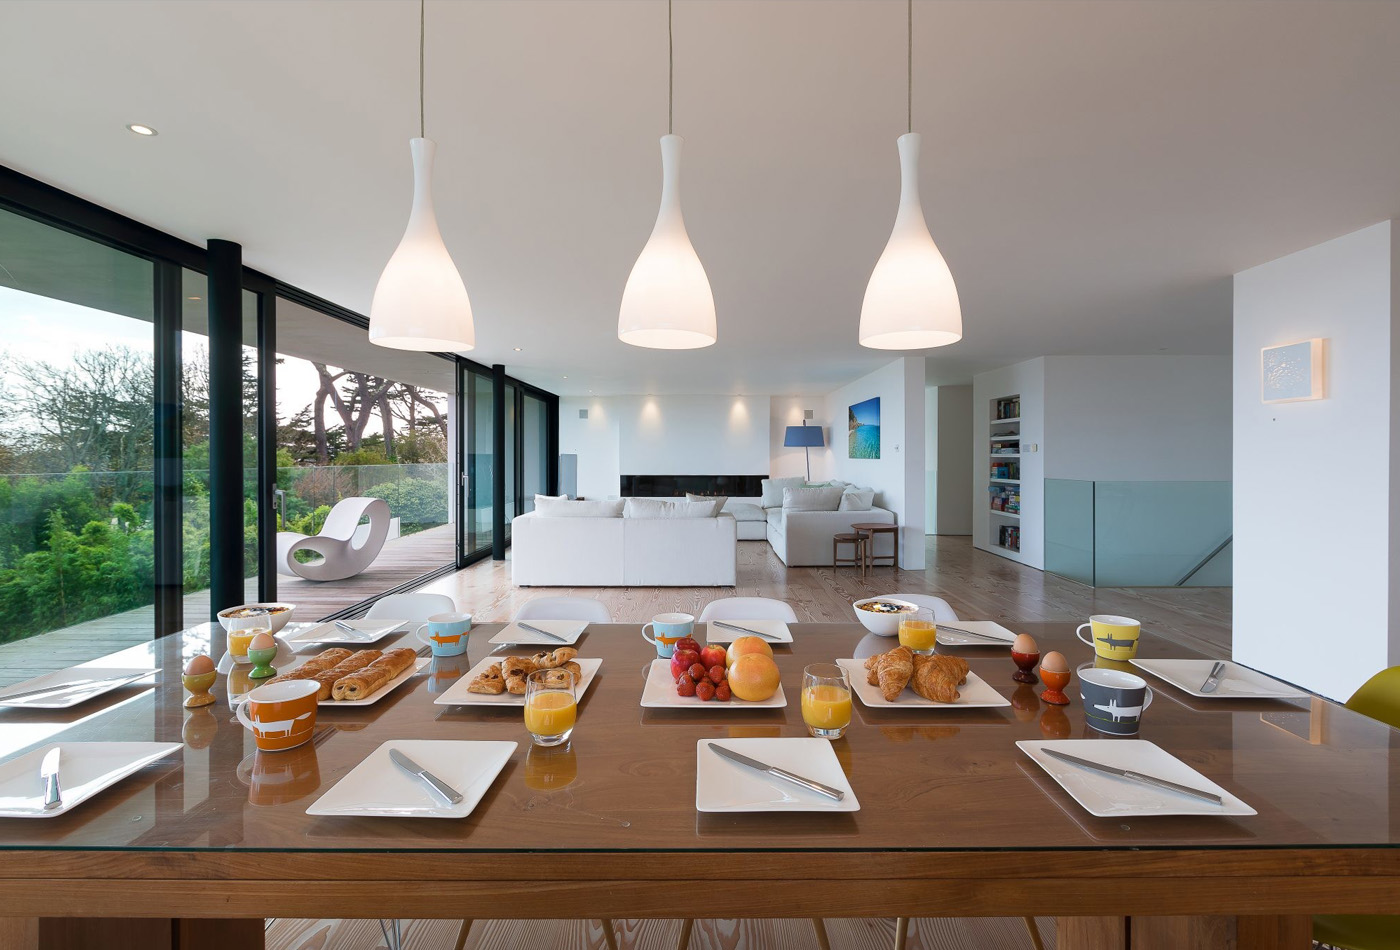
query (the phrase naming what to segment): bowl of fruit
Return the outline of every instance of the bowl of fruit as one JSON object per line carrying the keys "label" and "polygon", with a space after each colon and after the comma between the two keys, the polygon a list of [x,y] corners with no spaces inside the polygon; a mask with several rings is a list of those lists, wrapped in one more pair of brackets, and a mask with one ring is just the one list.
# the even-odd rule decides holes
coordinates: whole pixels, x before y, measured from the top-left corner
{"label": "bowl of fruit", "polygon": [[872,633],[882,636],[897,636],[901,620],[913,617],[919,609],[917,605],[887,596],[878,596],[855,601],[853,605],[857,619]]}
{"label": "bowl of fruit", "polygon": [[759,637],[738,637],[727,648],[719,643],[702,647],[688,638],[679,642],[670,662],[670,671],[675,684],[676,695],[681,699],[694,698],[701,701],[764,703],[772,699],[779,690],[780,675],[770,646]]}

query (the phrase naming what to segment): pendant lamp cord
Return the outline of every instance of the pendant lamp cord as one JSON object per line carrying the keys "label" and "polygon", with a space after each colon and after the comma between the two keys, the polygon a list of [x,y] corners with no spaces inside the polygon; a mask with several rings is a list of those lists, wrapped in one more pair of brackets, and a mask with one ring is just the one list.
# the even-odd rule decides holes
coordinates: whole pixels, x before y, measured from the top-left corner
{"label": "pendant lamp cord", "polygon": [[424,93],[425,83],[424,79],[425,39],[425,0],[420,0],[420,47],[419,51],[420,81],[420,138],[425,138],[424,101]]}
{"label": "pendant lamp cord", "polygon": [[673,5],[672,0],[667,0],[668,6],[668,134],[674,134],[674,52],[673,29]]}
{"label": "pendant lamp cord", "polygon": [[912,0],[907,0],[907,132],[912,133]]}

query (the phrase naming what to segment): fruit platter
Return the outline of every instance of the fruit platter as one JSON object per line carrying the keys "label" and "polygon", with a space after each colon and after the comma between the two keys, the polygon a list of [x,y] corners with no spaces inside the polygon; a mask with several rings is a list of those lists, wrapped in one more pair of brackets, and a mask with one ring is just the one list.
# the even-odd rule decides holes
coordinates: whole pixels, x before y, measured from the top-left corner
{"label": "fruit platter", "polygon": [[692,637],[677,641],[672,658],[654,660],[648,669],[641,704],[645,708],[779,708],[786,705],[778,668],[770,647],[761,637],[746,636],[737,638],[727,647],[712,643],[702,647]]}

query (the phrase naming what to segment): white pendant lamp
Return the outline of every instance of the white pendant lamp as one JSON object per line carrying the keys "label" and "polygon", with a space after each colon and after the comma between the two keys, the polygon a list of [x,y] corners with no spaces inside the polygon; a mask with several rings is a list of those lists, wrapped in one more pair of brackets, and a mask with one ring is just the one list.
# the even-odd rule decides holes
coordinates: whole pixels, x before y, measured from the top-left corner
{"label": "white pendant lamp", "polygon": [[[662,349],[688,349],[713,345],[718,335],[714,301],[708,278],[686,232],[679,197],[679,181],[682,138],[673,134],[673,89],[674,59],[672,42],[670,50],[671,80],[668,100],[671,104],[670,132],[661,138],[663,181],[660,209],[652,232],[626,282],[619,313],[618,336],[623,342],[638,346]],[[668,40],[671,34],[671,4],[668,0]]]}
{"label": "white pendant lamp", "polygon": [[373,296],[370,311],[369,341],[378,345],[398,349],[461,353],[475,348],[473,315],[466,288],[444,243],[438,227],[431,196],[431,175],[436,143],[423,136],[424,18],[426,5],[420,0],[420,137],[409,140],[415,177],[413,201],[405,233],[379,278]]}
{"label": "white pendant lamp", "polygon": [[898,138],[901,173],[901,196],[892,234],[874,269],[866,289],[860,317],[859,342],[866,347],[891,350],[923,349],[953,344],[962,338],[962,315],[957,290],[949,268],[928,231],[918,192],[918,160],[920,136],[912,131],[912,0],[908,0],[909,37],[908,80],[908,132]]}

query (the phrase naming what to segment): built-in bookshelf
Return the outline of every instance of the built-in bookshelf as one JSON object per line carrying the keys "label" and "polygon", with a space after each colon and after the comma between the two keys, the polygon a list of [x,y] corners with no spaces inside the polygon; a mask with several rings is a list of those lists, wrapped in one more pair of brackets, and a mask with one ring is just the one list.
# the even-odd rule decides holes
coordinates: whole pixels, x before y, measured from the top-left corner
{"label": "built-in bookshelf", "polygon": [[1021,539],[1021,398],[1019,394],[996,397],[991,402],[989,414],[987,490],[989,513],[988,524],[989,534],[988,542],[992,547],[1019,554]]}

